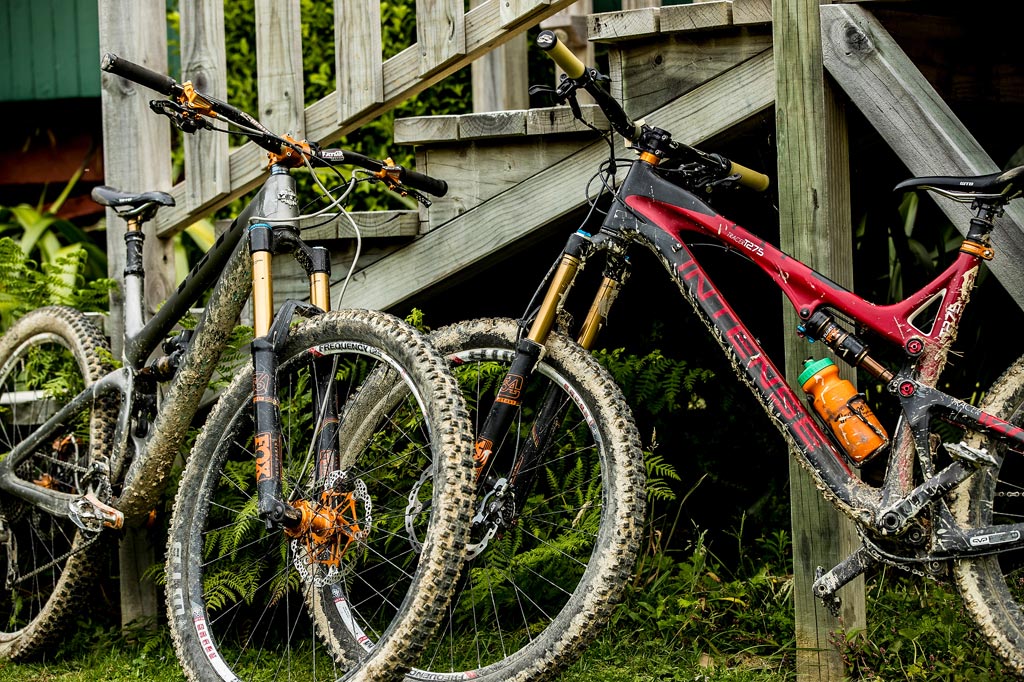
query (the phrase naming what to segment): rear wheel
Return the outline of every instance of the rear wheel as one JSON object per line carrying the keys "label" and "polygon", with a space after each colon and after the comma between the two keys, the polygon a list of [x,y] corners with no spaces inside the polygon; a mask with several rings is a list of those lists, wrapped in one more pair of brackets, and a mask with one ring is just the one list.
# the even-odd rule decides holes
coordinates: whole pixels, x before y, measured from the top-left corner
{"label": "rear wheel", "polygon": [[[1024,549],[955,562],[954,568],[959,588],[969,611],[980,629],[1007,664],[1020,675],[1024,675]],[[967,483],[967,488],[953,499],[952,508],[959,523],[971,527],[1024,522],[1024,457],[1020,451],[1012,451],[991,442],[980,434],[972,434],[967,444],[981,448],[988,448],[1001,462],[998,467],[983,466]],[[1024,429],[1024,356],[1001,375],[986,394],[981,408]]]}
{"label": "rear wheel", "polygon": [[[3,587],[0,591],[0,657],[22,659],[40,652],[75,617],[84,593],[97,573],[100,534],[82,532],[69,518],[54,515],[41,508],[5,493],[0,493],[0,567]],[[25,314],[0,339],[0,460],[70,400],[108,371],[110,355],[104,337],[82,313],[66,307],[45,307]],[[93,492],[104,501],[110,501],[110,482],[90,466],[99,453],[106,455],[113,424],[113,411],[105,400],[95,399],[64,421],[57,432],[40,443],[13,472],[23,482],[65,493],[82,494]]]}
{"label": "rear wheel", "polygon": [[[413,327],[380,312],[344,310],[325,314],[295,327],[278,358],[278,397],[281,409],[283,498],[310,513],[310,525],[294,534],[263,525],[256,508],[256,440],[251,416],[253,379],[249,366],[236,378],[215,407],[196,442],[181,481],[171,524],[167,561],[168,613],[175,647],[190,680],[334,679],[387,679],[408,669],[443,615],[463,557],[472,497],[471,439],[464,404],[446,364]],[[332,467],[318,466],[319,450],[314,439],[313,386],[329,384],[344,438]],[[367,396],[365,377],[387,375],[389,386],[400,386],[403,398],[368,416],[358,405],[383,403],[384,396]]]}
{"label": "rear wheel", "polygon": [[[645,500],[642,451],[631,413],[612,379],[590,354],[558,334],[552,334],[535,372],[523,388],[523,403],[503,441],[494,444],[477,499],[468,559],[440,630],[407,678],[415,680],[542,680],[561,672],[598,635],[621,596],[638,552]],[[514,356],[519,328],[510,319],[485,319],[459,323],[432,333],[431,342],[451,360],[476,428],[483,422]],[[544,442],[537,464],[510,472],[515,456],[538,438]],[[546,399],[552,428],[547,436],[538,436],[536,417]]]}

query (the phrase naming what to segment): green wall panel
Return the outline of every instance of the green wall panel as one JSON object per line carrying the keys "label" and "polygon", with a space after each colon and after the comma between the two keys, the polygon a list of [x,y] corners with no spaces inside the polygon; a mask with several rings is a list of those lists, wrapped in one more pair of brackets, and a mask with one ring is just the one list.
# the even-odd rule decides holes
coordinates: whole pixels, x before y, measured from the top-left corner
{"label": "green wall panel", "polygon": [[7,74],[6,78],[0,78],[0,101],[7,101],[98,97],[100,93],[98,19],[97,0],[0,0],[0,74]]}

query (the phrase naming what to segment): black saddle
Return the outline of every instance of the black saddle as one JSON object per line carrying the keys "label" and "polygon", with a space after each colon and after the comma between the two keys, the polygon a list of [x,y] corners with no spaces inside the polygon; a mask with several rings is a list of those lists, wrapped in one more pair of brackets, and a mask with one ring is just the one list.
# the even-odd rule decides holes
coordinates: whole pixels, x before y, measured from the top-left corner
{"label": "black saddle", "polygon": [[954,198],[971,199],[998,199],[1002,204],[1024,193],[1024,165],[1001,172],[978,176],[945,176],[915,177],[896,184],[895,191],[915,189],[931,190]]}

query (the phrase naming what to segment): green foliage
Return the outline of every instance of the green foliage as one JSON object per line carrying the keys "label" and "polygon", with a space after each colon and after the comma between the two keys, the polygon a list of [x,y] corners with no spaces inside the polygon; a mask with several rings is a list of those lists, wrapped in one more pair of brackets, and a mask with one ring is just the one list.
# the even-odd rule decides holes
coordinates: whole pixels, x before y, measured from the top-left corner
{"label": "green foliage", "polygon": [[603,350],[596,353],[599,361],[610,371],[616,382],[630,399],[631,406],[641,407],[651,415],[660,415],[683,408],[691,410],[704,409],[707,405],[696,390],[714,378],[714,372],[707,369],[693,368],[686,360],[667,358],[660,349],[653,349],[645,355],[629,354],[622,348],[611,350]]}
{"label": "green foliage", "polygon": [[7,329],[22,314],[36,308],[54,304],[67,305],[83,311],[106,311],[110,293],[116,284],[112,279],[98,278],[85,281],[83,272],[86,268],[87,250],[83,248],[68,248],[53,259],[40,265],[30,259],[18,244],[10,237],[0,237],[0,332]]}
{"label": "green foliage", "polygon": [[971,621],[957,592],[952,587],[883,568],[875,577],[875,584],[867,589],[868,608],[867,630],[834,633],[833,644],[840,650],[851,676],[863,680],[987,680],[1012,678]]}

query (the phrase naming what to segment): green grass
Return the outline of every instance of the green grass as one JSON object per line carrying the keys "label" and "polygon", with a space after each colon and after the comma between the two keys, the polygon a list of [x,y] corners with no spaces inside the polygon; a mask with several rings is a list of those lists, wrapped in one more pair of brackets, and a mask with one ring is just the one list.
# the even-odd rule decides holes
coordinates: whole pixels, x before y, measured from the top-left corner
{"label": "green grass", "polygon": [[[788,568],[788,540],[784,532],[760,539],[732,566],[723,565],[698,533],[688,546],[677,552],[654,552],[643,556],[635,580],[607,628],[560,678],[558,682],[608,682],[693,681],[754,682],[796,679],[791,575]],[[888,568],[869,575],[866,588],[868,623],[866,631],[834,634],[847,665],[849,680],[982,680],[989,682],[1012,679],[975,630],[952,586],[921,580]],[[165,629],[124,631],[83,621],[45,660],[29,663],[0,662],[0,680],[15,682],[78,682],[142,680],[157,682],[181,682],[183,678]]]}

